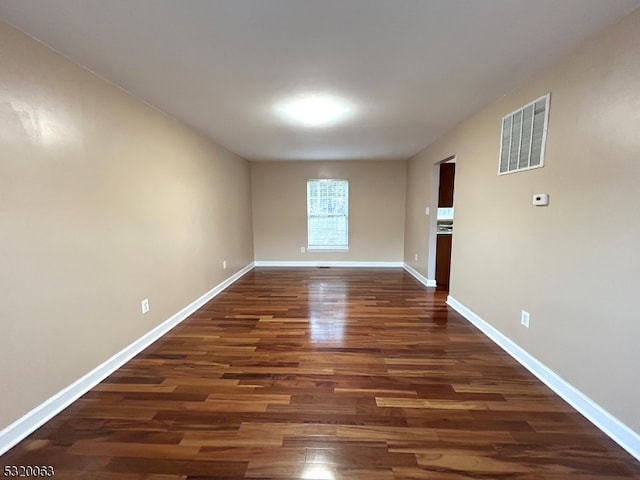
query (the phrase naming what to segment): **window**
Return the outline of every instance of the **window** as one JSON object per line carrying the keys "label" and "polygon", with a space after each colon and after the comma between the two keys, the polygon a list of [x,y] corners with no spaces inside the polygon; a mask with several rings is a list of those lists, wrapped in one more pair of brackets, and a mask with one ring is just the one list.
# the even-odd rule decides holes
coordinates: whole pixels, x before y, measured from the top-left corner
{"label": "window", "polygon": [[308,234],[308,250],[348,250],[348,180],[326,180],[308,180],[307,185],[307,212]]}
{"label": "window", "polygon": [[501,149],[499,160],[499,174],[503,174],[542,167],[544,163],[544,154],[548,117],[550,93],[503,117],[502,122]]}

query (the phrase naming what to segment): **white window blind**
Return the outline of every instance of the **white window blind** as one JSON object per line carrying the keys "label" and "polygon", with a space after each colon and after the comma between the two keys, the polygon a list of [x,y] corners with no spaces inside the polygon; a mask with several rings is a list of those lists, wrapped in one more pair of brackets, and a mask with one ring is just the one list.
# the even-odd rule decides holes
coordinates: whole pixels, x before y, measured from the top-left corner
{"label": "white window blind", "polygon": [[307,185],[307,212],[308,234],[308,250],[348,250],[348,180],[322,180],[308,180]]}
{"label": "white window blind", "polygon": [[502,174],[542,167],[544,163],[544,152],[547,128],[550,93],[539,98],[519,109],[502,118],[502,124],[501,147],[499,161],[499,174]]}

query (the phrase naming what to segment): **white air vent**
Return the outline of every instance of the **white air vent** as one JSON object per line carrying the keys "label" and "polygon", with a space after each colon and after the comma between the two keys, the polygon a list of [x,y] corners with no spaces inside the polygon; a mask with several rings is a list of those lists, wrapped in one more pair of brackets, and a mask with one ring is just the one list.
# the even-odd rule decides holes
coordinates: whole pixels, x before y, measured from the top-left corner
{"label": "white air vent", "polygon": [[499,160],[499,174],[503,174],[542,167],[544,163],[544,154],[547,128],[550,94],[548,94],[503,117],[502,122],[501,149]]}

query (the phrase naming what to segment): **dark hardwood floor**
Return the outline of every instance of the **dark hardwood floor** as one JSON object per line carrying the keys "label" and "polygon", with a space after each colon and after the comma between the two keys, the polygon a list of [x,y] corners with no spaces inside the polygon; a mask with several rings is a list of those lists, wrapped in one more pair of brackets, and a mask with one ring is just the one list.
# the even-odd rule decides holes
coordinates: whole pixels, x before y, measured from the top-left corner
{"label": "dark hardwood floor", "polygon": [[54,465],[56,478],[109,480],[242,479],[363,479],[367,480],[450,479],[640,479],[640,464],[446,305],[446,292],[427,290],[401,269],[259,269],[251,272],[2,457],[1,465]]}

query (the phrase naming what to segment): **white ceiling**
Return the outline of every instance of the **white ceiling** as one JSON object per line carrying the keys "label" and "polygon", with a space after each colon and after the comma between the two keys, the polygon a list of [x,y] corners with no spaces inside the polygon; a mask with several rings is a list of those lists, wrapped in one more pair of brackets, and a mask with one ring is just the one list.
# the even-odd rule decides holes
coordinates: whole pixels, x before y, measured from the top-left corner
{"label": "white ceiling", "polygon": [[[78,63],[170,115],[198,129],[223,146],[250,160],[360,159],[405,159],[419,151],[468,115],[531,78],[599,30],[640,6],[640,0],[103,0],[0,0],[0,17]],[[275,115],[274,106],[283,99],[307,92],[325,92],[344,97],[354,104],[354,115],[340,125],[320,128],[296,127]]]}

